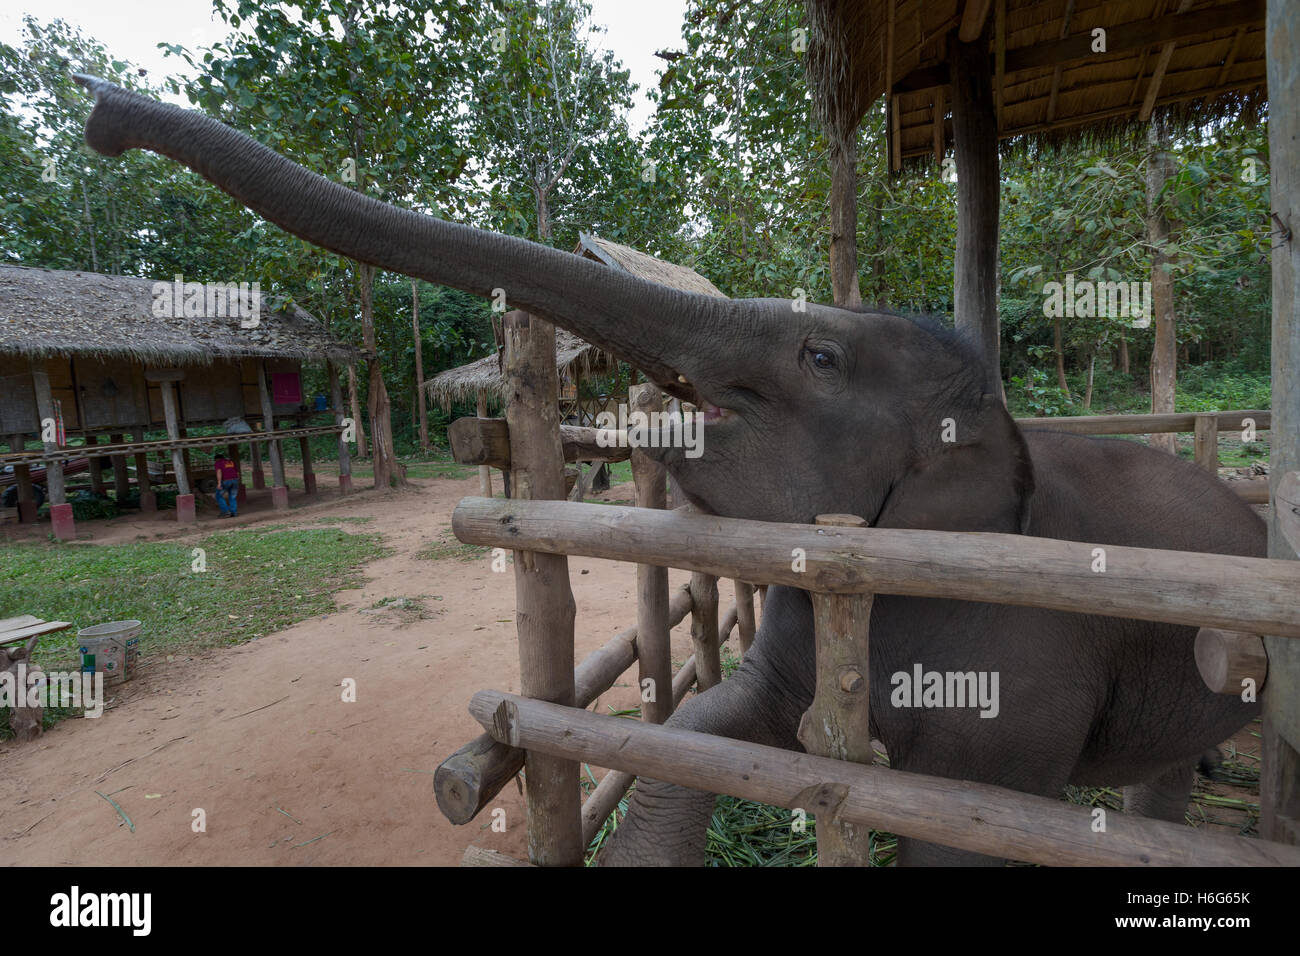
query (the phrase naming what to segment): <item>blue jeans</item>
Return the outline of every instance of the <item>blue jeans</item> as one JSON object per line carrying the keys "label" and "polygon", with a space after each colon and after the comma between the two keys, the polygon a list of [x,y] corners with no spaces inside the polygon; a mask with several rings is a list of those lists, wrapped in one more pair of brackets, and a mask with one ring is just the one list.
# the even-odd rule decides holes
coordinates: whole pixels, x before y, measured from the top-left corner
{"label": "blue jeans", "polygon": [[224,479],[215,494],[216,500],[222,514],[228,513],[234,516],[237,512],[237,493],[240,482],[236,479]]}

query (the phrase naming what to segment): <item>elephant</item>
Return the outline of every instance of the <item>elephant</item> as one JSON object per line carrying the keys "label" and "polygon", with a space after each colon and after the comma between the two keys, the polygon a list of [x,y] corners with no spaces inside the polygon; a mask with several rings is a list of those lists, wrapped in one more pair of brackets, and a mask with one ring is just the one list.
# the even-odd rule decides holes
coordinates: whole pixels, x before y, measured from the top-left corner
{"label": "elephant", "polygon": [[[318,176],[210,117],[141,97],[94,77],[77,76],[96,101],[85,128],[88,145],[106,156],[141,147],[172,157],[292,234],[354,260],[489,298],[502,289],[509,304],[556,324],[629,362],[665,391],[703,412],[704,454],[688,458],[680,448],[646,449],[663,463],[690,503],[705,513],[771,522],[811,523],[819,513],[853,514],[875,527],[1006,533],[1091,543],[1264,557],[1265,524],[1227,485],[1193,464],[1136,443],[1017,428],[999,395],[988,394],[977,353],[961,336],[930,320],[788,299],[724,299],[671,289],[551,247],[398,209]],[[1197,760],[1256,716],[1259,704],[1208,691],[1194,666],[1193,627],[1006,605],[880,594],[870,615],[871,685],[882,689],[913,670],[998,675],[996,716],[970,707],[918,707],[904,695],[872,694],[870,721],[895,768],[1057,797],[1067,784],[1124,786],[1126,810],[1171,821],[1183,817]],[[795,750],[800,717],[814,693],[813,617],[807,592],[772,586],[756,639],[733,676],[681,705],[669,725]],[[714,796],[660,781],[640,780],[624,820],[602,855],[602,864],[699,864]],[[1004,861],[902,837],[898,864],[992,865]]]}

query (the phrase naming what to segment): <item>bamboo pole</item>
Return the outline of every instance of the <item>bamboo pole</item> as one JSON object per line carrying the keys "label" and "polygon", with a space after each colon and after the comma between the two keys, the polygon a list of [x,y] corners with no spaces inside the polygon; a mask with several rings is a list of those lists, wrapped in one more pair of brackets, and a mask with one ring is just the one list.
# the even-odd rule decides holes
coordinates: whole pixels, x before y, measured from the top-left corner
{"label": "bamboo pole", "polygon": [[1092,809],[999,787],[838,760],[679,729],[605,716],[485,689],[473,695],[469,710],[476,720],[502,742],[705,791],[823,814],[836,810],[843,821],[978,853],[1050,865],[1212,866],[1231,865],[1300,866],[1300,848],[1256,839],[1203,832],[1183,825],[1117,813],[1107,814],[1105,832],[1094,832]]}
{"label": "bamboo pole", "polygon": [[[642,719],[656,723],[664,723],[672,711],[672,700],[663,691],[671,686],[672,674],[670,636],[668,624],[668,575],[666,567],[638,563],[637,570],[638,597],[637,636],[639,672],[638,683],[642,690]],[[637,448],[630,459],[638,508],[661,510],[666,507],[666,473],[663,467]],[[657,386],[648,383],[629,388],[629,413],[642,412],[648,416],[662,409],[662,393]]]}
{"label": "bamboo pole", "polygon": [[[869,764],[875,759],[871,743],[869,695],[869,625],[873,594],[840,595],[811,592],[815,630],[816,676],[815,694],[811,706],[802,716],[797,736],[807,752],[844,761]],[[818,866],[866,866],[870,857],[870,829],[850,821],[838,819],[833,811],[817,819]],[[820,527],[866,528],[867,522],[856,515],[819,514],[814,521]]]}
{"label": "bamboo pole", "polygon": [[[1113,546],[1105,546],[1106,572],[1094,572],[1096,544],[1006,534],[889,529],[835,529],[602,505],[561,502],[503,502],[467,497],[454,509],[452,530],[463,543],[514,547],[660,565],[728,577],[834,593],[869,592],[1041,607],[1071,612],[1300,637],[1300,609],[1293,596],[1300,591],[1300,567],[1292,562],[1235,556]],[[793,571],[789,554],[798,547],[806,554],[805,571]]]}
{"label": "bamboo pole", "polygon": [[[565,498],[562,450],[559,435],[554,326],[521,310],[505,314],[503,372],[508,394],[513,397],[505,409],[511,440],[513,506],[527,503],[527,499]],[[574,703],[574,601],[568,578],[567,556],[516,550],[514,557],[521,693],[570,706]],[[574,761],[534,752],[525,755],[529,856],[532,863],[547,866],[577,866],[582,864],[579,768]]]}

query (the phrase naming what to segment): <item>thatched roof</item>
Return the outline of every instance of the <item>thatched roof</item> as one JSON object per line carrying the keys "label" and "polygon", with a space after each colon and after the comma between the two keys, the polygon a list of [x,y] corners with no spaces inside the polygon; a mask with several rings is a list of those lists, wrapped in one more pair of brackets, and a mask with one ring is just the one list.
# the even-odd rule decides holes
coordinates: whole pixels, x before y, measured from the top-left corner
{"label": "thatched roof", "polygon": [[[124,357],[150,364],[191,365],[244,357],[287,358],[303,360],[330,359],[345,363],[356,360],[356,350],[329,338],[321,324],[312,315],[292,304],[277,310],[264,293],[257,327],[243,329],[237,311],[230,317],[178,317],[154,315],[154,280],[101,274],[4,265],[0,267],[0,354],[17,354],[31,357],[62,356]],[[247,306],[246,295],[239,302]]]}
{"label": "thatched roof", "polygon": [[[661,260],[630,247],[583,233],[574,252],[660,284],[686,291],[720,297],[726,297],[711,282],[690,268]],[[504,382],[501,372],[499,354],[493,354],[459,367],[442,372],[425,383],[426,392],[448,412],[453,402],[474,402],[480,391],[485,391],[491,404],[498,407],[504,404]],[[565,330],[556,328],[556,365],[561,380],[575,373],[585,377],[607,374],[616,368],[617,358]]]}
{"label": "thatched roof", "polygon": [[[887,95],[890,169],[897,169],[910,160],[937,158],[951,145],[951,93],[946,51],[949,34],[988,45],[1001,138],[1048,144],[1074,138],[1110,139],[1154,119],[1186,127],[1240,114],[1262,112],[1266,97],[1264,0],[806,0],[810,23],[809,76],[822,117],[845,111],[859,120],[878,99]],[[1094,29],[1105,29],[1106,52],[1094,52]]]}

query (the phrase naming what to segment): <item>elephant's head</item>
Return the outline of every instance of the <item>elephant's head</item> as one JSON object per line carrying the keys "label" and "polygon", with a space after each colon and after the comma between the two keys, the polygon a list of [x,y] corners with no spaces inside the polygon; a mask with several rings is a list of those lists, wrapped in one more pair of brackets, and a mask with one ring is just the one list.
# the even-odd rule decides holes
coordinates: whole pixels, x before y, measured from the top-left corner
{"label": "elephant's head", "polygon": [[149,148],[184,163],[269,220],[312,243],[361,262],[487,297],[502,289],[509,304],[540,316],[629,361],[672,395],[697,404],[705,416],[702,457],[688,459],[680,448],[656,451],[697,506],[721,515],[803,523],[824,512],[856,513],[875,524],[960,530],[1022,531],[1033,481],[1024,442],[999,400],[982,392],[978,360],[951,332],[893,315],[867,314],[792,300],[727,300],[670,289],[570,253],[392,207],[303,169],[250,138],[202,114],[149,100],[92,77],[76,77],[97,99],[85,132],[90,147],[111,156],[132,148]]}

